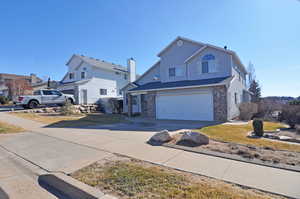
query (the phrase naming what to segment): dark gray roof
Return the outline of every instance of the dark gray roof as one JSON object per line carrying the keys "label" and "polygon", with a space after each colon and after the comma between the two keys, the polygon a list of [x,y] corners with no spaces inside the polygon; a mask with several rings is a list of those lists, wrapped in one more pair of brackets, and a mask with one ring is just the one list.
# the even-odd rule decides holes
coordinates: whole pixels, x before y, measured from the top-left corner
{"label": "dark gray roof", "polygon": [[170,82],[164,82],[166,83],[158,82],[152,82],[141,85],[128,91],[141,91],[157,89],[173,88],[180,87],[198,86],[202,86],[221,83],[227,79],[231,77],[229,76],[225,76],[227,77],[215,78],[206,79],[196,80],[189,80]]}

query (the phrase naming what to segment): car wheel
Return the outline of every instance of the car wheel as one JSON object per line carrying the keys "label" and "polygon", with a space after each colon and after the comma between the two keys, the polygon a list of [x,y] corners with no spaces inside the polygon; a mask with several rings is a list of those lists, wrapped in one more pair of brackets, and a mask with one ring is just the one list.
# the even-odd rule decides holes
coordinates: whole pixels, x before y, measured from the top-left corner
{"label": "car wheel", "polygon": [[30,101],[28,105],[29,108],[32,109],[39,107],[38,106],[38,102],[36,101]]}

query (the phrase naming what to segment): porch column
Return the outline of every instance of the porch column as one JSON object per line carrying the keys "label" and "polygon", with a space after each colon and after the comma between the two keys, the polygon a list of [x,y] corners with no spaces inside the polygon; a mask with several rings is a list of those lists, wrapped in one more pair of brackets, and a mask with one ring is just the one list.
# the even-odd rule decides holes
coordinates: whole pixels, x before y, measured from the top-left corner
{"label": "porch column", "polygon": [[129,94],[127,94],[128,104],[128,116],[131,117],[132,117],[132,112],[133,114],[132,107],[132,96]]}

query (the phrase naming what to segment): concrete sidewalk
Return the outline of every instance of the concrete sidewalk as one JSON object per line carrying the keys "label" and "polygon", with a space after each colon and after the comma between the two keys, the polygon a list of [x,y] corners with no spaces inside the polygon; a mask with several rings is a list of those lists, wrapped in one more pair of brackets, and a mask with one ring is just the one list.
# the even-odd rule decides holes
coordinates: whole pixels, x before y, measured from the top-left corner
{"label": "concrete sidewalk", "polygon": [[[158,146],[151,146],[145,143],[154,133],[149,131],[143,132],[102,129],[79,129],[43,128],[43,124],[27,120],[3,113],[0,113],[0,120],[24,127],[35,132],[31,135],[54,138],[66,142],[95,149],[104,152],[118,153],[124,155],[162,165],[215,178],[234,183],[270,192],[288,196],[294,198],[300,198],[300,173],[262,166],[231,160],[209,156]],[[34,153],[34,148],[38,151],[42,146],[37,142],[30,151]],[[10,150],[16,150],[15,147],[11,147]],[[74,169],[65,168],[65,171]],[[65,149],[61,146],[61,152]],[[43,146],[48,145],[46,141]]]}

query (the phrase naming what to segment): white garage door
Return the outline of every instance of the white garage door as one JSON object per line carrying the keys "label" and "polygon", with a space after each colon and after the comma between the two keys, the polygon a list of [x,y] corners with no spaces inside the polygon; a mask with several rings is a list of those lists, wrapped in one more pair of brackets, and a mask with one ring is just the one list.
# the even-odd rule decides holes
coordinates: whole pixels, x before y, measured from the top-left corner
{"label": "white garage door", "polygon": [[156,115],[157,119],[162,119],[185,120],[196,120],[209,121],[213,121],[213,99],[211,93],[207,92],[208,93],[198,93],[166,95],[157,95],[156,100]]}

